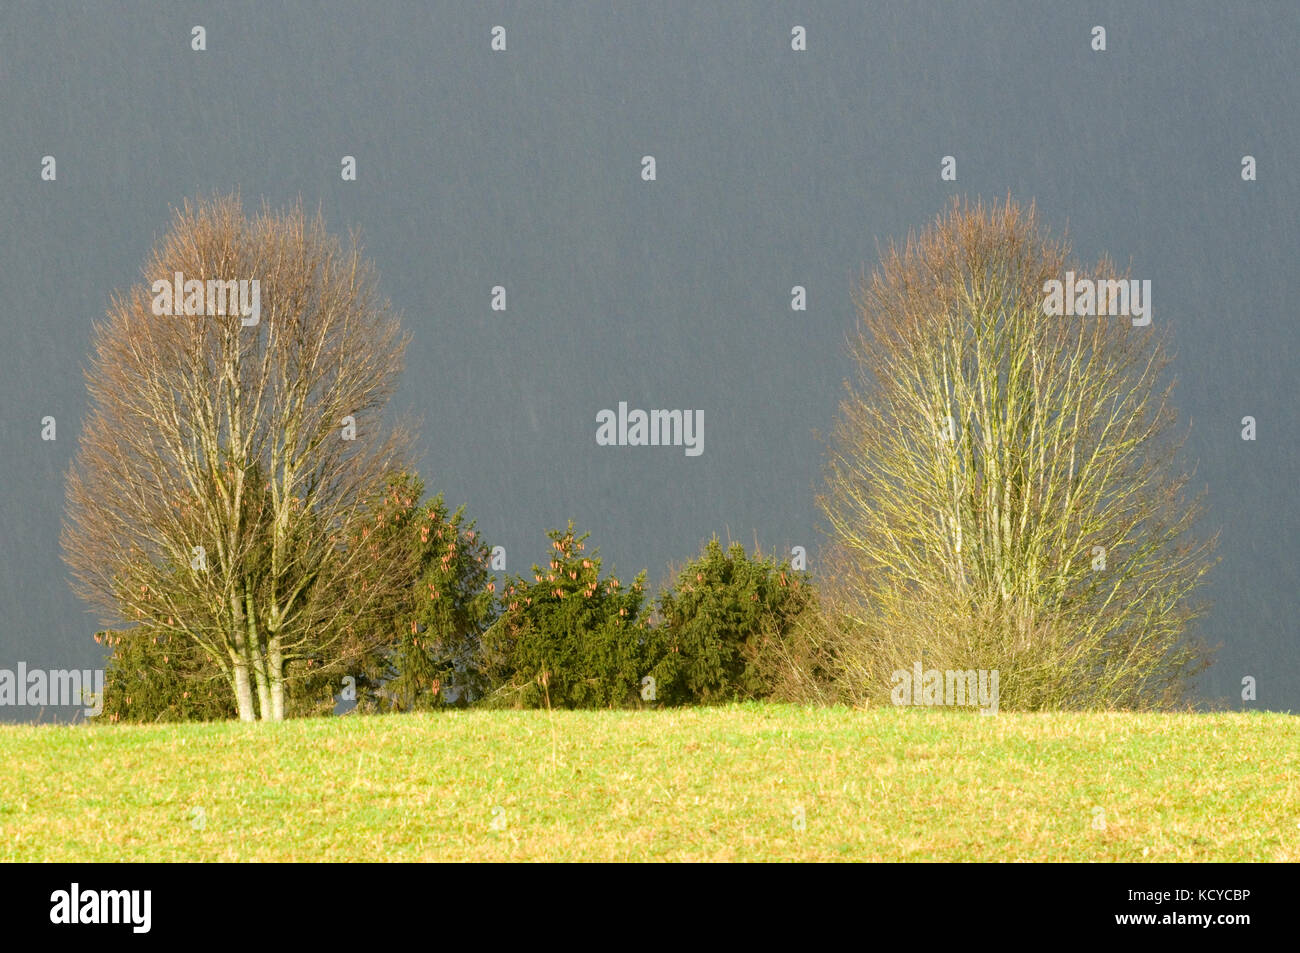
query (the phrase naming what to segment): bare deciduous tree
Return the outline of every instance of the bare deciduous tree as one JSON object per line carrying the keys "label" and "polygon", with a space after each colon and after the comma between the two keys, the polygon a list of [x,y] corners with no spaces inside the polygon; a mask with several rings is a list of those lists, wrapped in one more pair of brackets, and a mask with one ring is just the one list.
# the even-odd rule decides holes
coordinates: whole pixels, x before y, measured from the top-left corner
{"label": "bare deciduous tree", "polygon": [[[409,548],[384,531],[374,501],[384,498],[390,476],[407,468],[411,436],[404,428],[385,425],[382,415],[399,372],[407,339],[386,301],[377,298],[373,271],[353,240],[346,248],[300,209],[246,217],[237,196],[185,204],[145,264],[144,283],[113,299],[106,321],[97,325],[87,378],[91,405],[67,482],[67,505],[62,542],[77,592],[102,611],[108,624],[140,624],[191,639],[227,673],[241,720],[281,720],[285,713],[285,682],[294,664],[340,664],[391,634],[379,631],[388,608],[411,584]],[[260,314],[213,303],[215,282],[259,281]],[[176,314],[156,314],[161,286],[178,275],[197,284],[173,304]]]}
{"label": "bare deciduous tree", "polygon": [[942,669],[1000,669],[1004,707],[1157,706],[1183,700],[1191,675],[1208,664],[1205,651],[1187,639],[1187,624],[1204,609],[1190,599],[1212,561],[1213,540],[1197,542],[1192,531],[1200,507],[1185,498],[1188,476],[1179,469],[1165,333],[1168,320],[1137,328],[1125,317],[1046,316],[1044,289],[1071,269],[1099,280],[1120,278],[1106,259],[1089,272],[1071,264],[1068,246],[1040,234],[1034,211],[1005,206],[955,205],[931,227],[884,253],[881,266],[859,291],[859,331],[850,344],[859,373],[841,404],[822,502],[840,564],[833,588],[841,629],[854,633],[837,651],[863,680],[857,694],[888,698],[892,671],[911,669],[915,662]]}

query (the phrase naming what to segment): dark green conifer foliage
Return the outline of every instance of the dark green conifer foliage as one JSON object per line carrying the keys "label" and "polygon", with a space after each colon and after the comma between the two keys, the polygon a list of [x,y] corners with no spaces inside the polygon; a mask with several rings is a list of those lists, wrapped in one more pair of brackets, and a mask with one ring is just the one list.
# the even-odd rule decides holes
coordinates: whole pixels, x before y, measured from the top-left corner
{"label": "dark green conifer foliage", "polygon": [[763,659],[774,641],[786,638],[795,619],[810,606],[812,595],[805,573],[792,570],[788,561],[779,563],[758,553],[751,557],[739,542],[725,550],[715,536],[697,557],[681,570],[673,587],[661,593],[658,604],[657,640],[662,646],[662,660],[656,669],[660,698],[667,703],[724,701],[767,697],[772,688]]}
{"label": "dark green conifer foliage", "polygon": [[600,578],[601,561],[594,550],[586,555],[587,534],[576,537],[572,521],[565,531],[550,530],[552,555],[546,567],[533,565],[533,582],[517,576],[508,581],[501,597],[502,615],[483,637],[483,668],[495,684],[494,703],[534,707],[618,707],[638,703],[642,677],[648,673],[651,635],[642,616],[645,571],[627,585],[615,576]]}

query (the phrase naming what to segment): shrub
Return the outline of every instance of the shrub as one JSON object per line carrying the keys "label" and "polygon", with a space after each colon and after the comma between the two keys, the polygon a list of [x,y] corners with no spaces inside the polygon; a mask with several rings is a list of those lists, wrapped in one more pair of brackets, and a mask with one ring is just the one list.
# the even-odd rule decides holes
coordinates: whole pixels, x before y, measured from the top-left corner
{"label": "shrub", "polygon": [[577,537],[571,521],[566,531],[550,530],[552,556],[546,568],[534,565],[532,583],[519,576],[508,581],[501,597],[501,615],[483,636],[480,664],[496,687],[491,703],[534,707],[546,704],[558,707],[613,707],[637,703],[642,677],[647,673],[651,634],[642,617],[644,571],[627,587],[615,575],[600,579],[601,561],[595,552],[585,555],[587,534]]}
{"label": "shrub", "polygon": [[769,697],[778,679],[789,637],[796,621],[811,605],[812,591],[805,573],[792,570],[788,561],[779,563],[756,552],[752,558],[741,544],[733,543],[726,551],[716,536],[707,543],[700,555],[681,570],[673,587],[661,593],[658,603],[659,623],[656,642],[664,654],[655,669],[659,698],[666,703],[706,702]]}
{"label": "shrub", "polygon": [[234,718],[236,711],[229,681],[214,660],[188,640],[139,626],[130,630],[96,632],[95,639],[113,649],[105,669],[103,721],[162,722]]}
{"label": "shrub", "polygon": [[413,595],[413,609],[389,651],[389,678],[383,692],[398,708],[425,708],[441,706],[448,699],[461,706],[485,694],[487,681],[479,669],[482,635],[496,615],[496,582],[489,577],[488,563],[490,551],[472,520],[466,520],[463,506],[450,513],[441,493],[423,507],[408,531],[420,542],[420,572]]}
{"label": "shrub", "polygon": [[[192,641],[167,632],[140,626],[129,630],[97,632],[95,639],[113,648],[105,669],[103,720],[141,723],[221,720],[235,718],[237,713],[228,674]],[[337,677],[318,674],[308,660],[292,663],[301,667],[301,676],[290,684],[286,702],[291,718],[331,714],[339,684]]]}

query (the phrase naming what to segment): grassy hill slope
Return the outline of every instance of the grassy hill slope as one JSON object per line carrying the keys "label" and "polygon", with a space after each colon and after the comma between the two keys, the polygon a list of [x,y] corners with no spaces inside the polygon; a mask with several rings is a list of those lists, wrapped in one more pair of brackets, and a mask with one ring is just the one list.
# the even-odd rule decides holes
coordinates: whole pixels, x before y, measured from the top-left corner
{"label": "grassy hill slope", "polygon": [[746,705],[669,711],[488,712],[301,720],[275,725],[207,724],[172,726],[0,726],[0,860],[697,860],[1300,861],[1300,719],[1281,714],[1000,714],[912,709],[863,711]]}

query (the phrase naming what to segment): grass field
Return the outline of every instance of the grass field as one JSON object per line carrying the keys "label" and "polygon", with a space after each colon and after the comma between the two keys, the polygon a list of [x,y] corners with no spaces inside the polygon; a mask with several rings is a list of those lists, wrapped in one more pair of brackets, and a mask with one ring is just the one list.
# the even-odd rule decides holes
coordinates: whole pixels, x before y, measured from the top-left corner
{"label": "grass field", "polygon": [[0,726],[0,861],[199,860],[689,860],[1300,861],[1300,719],[1284,715],[998,714],[911,709],[865,711],[748,705],[731,707],[639,712],[479,712],[302,720],[270,725],[212,724],[147,727]]}

